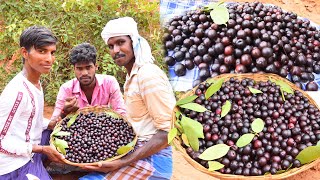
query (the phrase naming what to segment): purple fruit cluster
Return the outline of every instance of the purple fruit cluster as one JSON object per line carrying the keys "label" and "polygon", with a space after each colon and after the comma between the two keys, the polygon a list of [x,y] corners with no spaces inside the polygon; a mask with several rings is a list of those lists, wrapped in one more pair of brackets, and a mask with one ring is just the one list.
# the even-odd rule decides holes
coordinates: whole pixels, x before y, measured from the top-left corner
{"label": "purple fruit cluster", "polygon": [[[210,86],[208,83],[200,84],[194,94],[198,96],[193,102],[201,105],[210,111],[201,112],[197,112],[187,109],[180,109],[184,115],[201,123],[203,126],[204,139],[199,139],[200,146],[199,151],[195,151],[190,147],[184,146],[191,157],[205,167],[208,168],[208,161],[199,159],[199,156],[204,150],[217,144],[226,144],[232,146],[227,155],[217,160],[225,166],[218,171],[223,173],[248,176],[261,175],[268,173],[275,174],[281,170],[287,170],[292,164],[292,168],[301,166],[300,161],[296,159],[297,154],[309,146],[315,145],[320,139],[320,111],[299,91],[294,91],[294,95],[284,92],[285,101],[280,91],[280,87],[273,82],[269,81],[257,82],[251,79],[246,79],[240,80],[232,78],[224,82],[220,90],[207,99],[205,97],[205,93]],[[252,133],[251,124],[257,118],[263,119],[265,125],[262,131],[254,137],[250,144],[240,148],[236,146],[236,142],[243,134]],[[223,105],[227,100],[231,102],[231,108],[227,115],[220,117]],[[248,87],[262,91],[262,93],[252,93]]]}
{"label": "purple fruit cluster", "polygon": [[[174,71],[177,76],[184,76],[187,70],[192,70],[197,66],[199,69],[199,80],[195,82],[195,86],[209,77],[213,77],[225,73],[245,73],[249,72],[258,73],[274,73],[286,78],[290,74],[290,80],[301,88],[303,83],[314,82],[314,73],[320,74],[320,33],[314,26],[310,25],[310,21],[298,19],[295,13],[283,11],[281,8],[274,6],[265,6],[261,3],[255,2],[252,3],[234,3],[227,6],[230,17],[226,25],[218,25],[213,22],[208,12],[200,10],[189,11],[184,15],[176,16],[168,23],[166,28],[167,32],[164,35],[164,42],[167,56],[163,59],[168,66],[174,66]],[[319,90],[316,82],[306,86],[307,90]]]}
{"label": "purple fruit cluster", "polygon": [[66,149],[66,159],[72,162],[79,163],[91,163],[101,161],[117,156],[117,151],[119,147],[124,146],[133,141],[135,134],[131,126],[121,118],[115,118],[108,115],[104,113],[98,114],[91,112],[87,114],[80,113],[77,117],[74,123],[69,127],[67,127],[67,122],[71,119],[67,117],[62,123],[62,131],[70,132],[72,134],[69,136],[64,136],[63,140],[67,141],[69,148]]}

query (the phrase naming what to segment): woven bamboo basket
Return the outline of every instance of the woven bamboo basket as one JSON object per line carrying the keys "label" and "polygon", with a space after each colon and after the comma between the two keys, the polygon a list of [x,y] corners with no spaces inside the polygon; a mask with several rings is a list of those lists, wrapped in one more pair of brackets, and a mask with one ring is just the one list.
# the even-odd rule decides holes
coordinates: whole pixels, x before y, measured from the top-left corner
{"label": "woven bamboo basket", "polygon": [[[104,106],[89,106],[82,108],[77,111],[76,112],[71,114],[72,115],[77,114],[77,116],[80,112],[84,114],[87,114],[91,112],[98,114],[100,113],[107,112],[113,113],[121,118],[126,122],[128,123],[128,125],[132,127],[131,123],[124,117],[112,109],[108,108]],[[91,165],[98,165],[99,162],[109,162],[120,158],[126,155],[129,152],[122,154],[111,158],[105,159],[107,160],[97,162],[89,163],[75,163],[66,159],[62,160],[67,164],[80,167]],[[66,118],[63,119],[57,124],[54,129],[58,128],[61,124]],[[134,130],[135,136],[134,140],[133,138],[134,145],[136,144],[137,140],[137,135],[135,131]],[[51,135],[50,140],[50,145],[54,147],[53,142],[53,138]]]}
{"label": "woven bamboo basket", "polygon": [[[181,137],[176,137],[173,141],[176,148],[182,155],[193,167],[202,172],[217,178],[222,179],[243,180],[248,179],[252,180],[255,179],[259,180],[266,179],[283,179],[287,178],[304,171],[316,165],[320,162],[320,158],[308,164],[303,165],[299,168],[294,168],[290,170],[280,174],[271,175],[271,174],[260,176],[248,176],[238,175],[224,174],[217,171],[208,171],[208,169],[204,167],[196,161],[191,158],[187,153],[185,149],[181,146],[182,142]],[[319,107],[316,103],[307,93],[300,89],[296,86],[286,79],[274,74],[258,74],[248,73],[246,74],[223,74],[210,79],[216,80],[222,78],[226,81],[232,77],[236,79],[241,80],[247,78],[252,79],[256,81],[268,81],[270,77],[275,80],[281,80],[287,83],[293,90],[297,90],[301,92],[305,97],[307,97],[310,103],[315,106],[319,109]],[[182,95],[180,99],[187,97],[194,94],[198,86]],[[175,107],[172,121],[171,122],[171,127],[174,127],[174,122],[175,124],[176,118],[175,114],[179,109]],[[202,82],[203,85],[206,82]]]}

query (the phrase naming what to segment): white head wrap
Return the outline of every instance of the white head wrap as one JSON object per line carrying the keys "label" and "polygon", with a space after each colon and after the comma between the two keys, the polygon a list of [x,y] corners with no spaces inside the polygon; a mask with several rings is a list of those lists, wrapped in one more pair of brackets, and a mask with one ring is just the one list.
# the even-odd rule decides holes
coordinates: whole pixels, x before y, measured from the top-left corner
{"label": "white head wrap", "polygon": [[123,17],[117,19],[111,20],[107,23],[102,32],[101,35],[106,44],[107,44],[109,38],[117,36],[129,35],[131,37],[133,49],[135,57],[135,62],[138,66],[142,66],[144,64],[149,63],[153,63],[154,59],[153,55],[152,57],[151,49],[146,39],[139,35],[137,27],[137,24],[132,17]]}

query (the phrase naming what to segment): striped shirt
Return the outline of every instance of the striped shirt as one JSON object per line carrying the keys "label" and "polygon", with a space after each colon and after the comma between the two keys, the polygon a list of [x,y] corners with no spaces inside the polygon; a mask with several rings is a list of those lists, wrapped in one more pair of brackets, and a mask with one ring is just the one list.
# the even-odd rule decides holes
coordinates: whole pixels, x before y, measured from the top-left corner
{"label": "striped shirt", "polygon": [[20,73],[15,76],[4,89],[0,97],[0,175],[6,174],[15,170],[21,167],[30,161],[32,149],[32,144],[39,144],[41,139],[42,131],[47,128],[47,122],[45,125],[43,118],[44,99],[43,95],[43,91],[38,89],[30,82]]}
{"label": "striped shirt", "polygon": [[172,118],[172,113],[176,102],[172,88],[165,73],[157,66],[154,64],[146,64],[140,67],[134,64],[130,76],[127,73],[126,81],[124,85],[124,95],[128,121],[131,123],[138,136],[138,140],[143,141],[147,141],[159,130],[169,131],[170,127],[170,123]]}

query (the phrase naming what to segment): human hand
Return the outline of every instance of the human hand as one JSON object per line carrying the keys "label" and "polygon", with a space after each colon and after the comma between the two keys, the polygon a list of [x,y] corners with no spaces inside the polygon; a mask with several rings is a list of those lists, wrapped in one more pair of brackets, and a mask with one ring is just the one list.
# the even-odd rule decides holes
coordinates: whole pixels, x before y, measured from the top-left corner
{"label": "human hand", "polygon": [[59,116],[54,119],[50,120],[50,121],[48,125],[48,129],[53,130],[57,123],[58,123],[62,120],[60,116]]}
{"label": "human hand", "polygon": [[98,162],[98,164],[97,165],[93,165],[87,166],[82,167],[82,169],[90,171],[95,171],[107,173],[121,168],[122,166],[123,168],[126,164],[119,159],[120,160],[116,160],[109,162]]}
{"label": "human hand", "polygon": [[57,151],[54,147],[50,146],[43,146],[43,148],[42,153],[46,154],[48,156],[49,160],[53,161],[54,162],[62,163],[65,161],[62,161],[66,158],[64,156]]}
{"label": "human hand", "polygon": [[76,97],[74,96],[72,97],[67,97],[65,100],[64,108],[63,109],[63,113],[64,115],[68,115],[69,113],[77,111],[79,108],[78,102]]}

